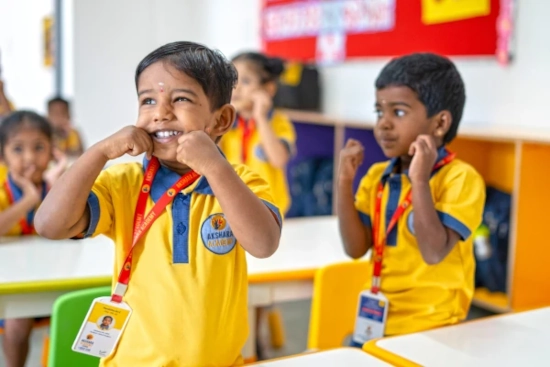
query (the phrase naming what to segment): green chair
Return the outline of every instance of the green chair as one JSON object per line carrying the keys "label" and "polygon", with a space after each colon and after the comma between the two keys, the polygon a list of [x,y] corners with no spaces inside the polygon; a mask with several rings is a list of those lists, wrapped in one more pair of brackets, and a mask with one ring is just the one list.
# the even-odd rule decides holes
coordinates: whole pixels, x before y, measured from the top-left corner
{"label": "green chair", "polygon": [[48,359],[48,367],[65,367],[69,366],[88,367],[97,367],[99,363],[99,358],[86,355],[72,351],[72,346],[78,332],[93,300],[98,297],[109,296],[111,292],[111,287],[102,287],[98,288],[86,289],[68,293],[58,298],[53,307],[50,330],[49,354]]}

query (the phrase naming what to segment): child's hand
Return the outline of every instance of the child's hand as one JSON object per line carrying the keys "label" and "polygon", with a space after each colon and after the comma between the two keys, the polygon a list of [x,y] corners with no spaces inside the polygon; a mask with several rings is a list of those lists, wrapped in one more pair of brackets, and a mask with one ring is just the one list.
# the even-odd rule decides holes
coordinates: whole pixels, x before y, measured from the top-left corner
{"label": "child's hand", "polygon": [[64,173],[68,166],[68,161],[67,156],[58,149],[54,148],[53,152],[53,156],[55,164],[50,167],[44,174],[44,179],[51,187],[59,177]]}
{"label": "child's hand", "polygon": [[14,182],[22,191],[22,200],[27,201],[29,205],[34,206],[39,204],[41,199],[41,193],[37,186],[32,182],[31,178],[36,170],[36,166],[31,166],[21,175],[11,172],[11,176]]}
{"label": "child's hand", "polygon": [[340,154],[339,177],[339,181],[349,182],[354,180],[358,167],[362,164],[364,156],[364,148],[360,142],[353,139],[349,139],[346,143]]}
{"label": "child's hand", "polygon": [[177,149],[177,161],[188,166],[193,170],[201,175],[207,176],[211,169],[215,169],[216,165],[224,159],[213,140],[203,131],[192,131],[181,136],[178,140],[179,145]]}
{"label": "child's hand", "polygon": [[253,105],[252,117],[257,121],[264,119],[266,119],[269,112],[272,107],[272,99],[266,91],[262,90],[257,90],[252,97]]}
{"label": "child's hand", "polygon": [[413,185],[416,183],[425,183],[429,182],[432,170],[436,162],[437,156],[437,147],[434,138],[428,135],[421,135],[417,137],[416,141],[411,144],[408,154],[413,156],[409,169],[409,176]]}
{"label": "child's hand", "polygon": [[100,142],[101,151],[105,156],[109,160],[118,158],[126,154],[133,156],[139,155],[145,152],[147,154],[147,158],[150,159],[153,152],[153,142],[149,134],[143,129],[133,126],[126,126],[114,134]]}

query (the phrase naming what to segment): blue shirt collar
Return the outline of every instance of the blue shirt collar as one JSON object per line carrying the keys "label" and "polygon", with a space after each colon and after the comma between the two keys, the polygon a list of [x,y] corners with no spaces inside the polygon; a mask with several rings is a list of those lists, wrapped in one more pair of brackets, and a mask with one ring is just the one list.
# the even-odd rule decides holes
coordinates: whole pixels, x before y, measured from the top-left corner
{"label": "blue shirt collar", "polygon": [[[387,180],[395,170],[395,168],[399,163],[400,158],[396,157],[391,159],[390,162],[383,173],[382,178],[382,183],[385,183]],[[444,158],[448,155],[448,152],[445,145],[444,145],[439,148],[438,149],[438,153],[436,161],[436,163],[443,159]],[[408,169],[403,172],[403,174],[405,174],[408,178]],[[434,172],[433,171],[432,176]]]}
{"label": "blue shirt collar", "polygon": [[[153,181],[150,193],[152,199],[155,203],[173,184],[177,182],[181,176],[177,173],[164,166],[160,165],[159,169]],[[192,191],[193,192],[206,195],[213,195],[213,192],[207,180],[204,176],[201,176]],[[144,156],[143,163],[143,171],[145,171],[149,163],[148,159]]]}

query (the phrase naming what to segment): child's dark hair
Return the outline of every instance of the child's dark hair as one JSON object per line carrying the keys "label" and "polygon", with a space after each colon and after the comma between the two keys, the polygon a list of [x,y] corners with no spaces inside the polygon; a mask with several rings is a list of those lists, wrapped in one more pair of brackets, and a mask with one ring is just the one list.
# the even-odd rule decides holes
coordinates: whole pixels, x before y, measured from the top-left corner
{"label": "child's dark hair", "polygon": [[38,130],[51,140],[52,138],[52,129],[50,123],[42,116],[34,112],[22,110],[11,113],[0,123],[0,151],[3,153],[8,140],[15,134],[22,129],[29,128]]}
{"label": "child's dark hair", "polygon": [[260,75],[262,84],[269,82],[276,82],[284,70],[284,63],[282,59],[278,58],[272,58],[260,53],[254,52],[244,52],[233,57],[232,61],[245,61],[249,62],[256,68],[259,75]]}
{"label": "child's dark hair", "polygon": [[48,110],[52,105],[56,103],[60,103],[65,105],[68,111],[70,110],[70,102],[60,96],[56,96],[47,101]]}
{"label": "child's dark hair", "polygon": [[444,110],[448,110],[452,117],[452,123],[444,139],[444,143],[450,143],[455,137],[462,117],[465,100],[465,87],[462,79],[454,64],[448,59],[442,56],[430,53],[417,53],[394,59],[384,67],[374,84],[378,90],[391,86],[406,86],[414,91],[427,110],[428,118]]}
{"label": "child's dark hair", "polygon": [[237,81],[237,74],[235,68],[225,57],[221,52],[210,49],[203,45],[191,42],[183,41],[166,44],[153,51],[142,60],[137,67],[135,75],[136,89],[140,75],[146,68],[155,63],[160,61],[168,63],[181,72],[196,80],[201,86],[206,95],[209,99],[212,110],[219,108],[226,104],[230,103],[232,91]]}

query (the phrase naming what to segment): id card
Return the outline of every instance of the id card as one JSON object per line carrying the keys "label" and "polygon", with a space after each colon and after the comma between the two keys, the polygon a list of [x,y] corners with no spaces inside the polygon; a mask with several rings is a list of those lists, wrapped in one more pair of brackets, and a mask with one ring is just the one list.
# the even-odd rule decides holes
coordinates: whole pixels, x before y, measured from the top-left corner
{"label": "id card", "polygon": [[112,302],[110,297],[100,297],[94,299],[72,347],[73,351],[98,357],[106,357],[111,354],[118,342],[121,335],[124,330],[132,312],[131,308],[124,302],[118,303]]}
{"label": "id card", "polygon": [[370,290],[366,290],[360,293],[353,337],[353,341],[361,345],[372,339],[384,337],[384,335],[389,305],[387,298],[380,292],[373,294]]}

